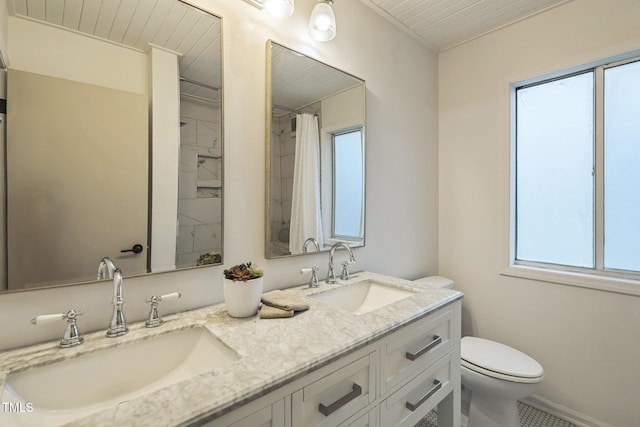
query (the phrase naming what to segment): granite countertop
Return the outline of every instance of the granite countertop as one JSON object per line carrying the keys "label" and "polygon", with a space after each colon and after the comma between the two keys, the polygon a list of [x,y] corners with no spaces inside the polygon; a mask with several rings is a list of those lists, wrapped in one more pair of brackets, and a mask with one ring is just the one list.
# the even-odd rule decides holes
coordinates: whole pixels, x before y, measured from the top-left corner
{"label": "granite countertop", "polygon": [[[298,295],[307,296],[368,279],[418,292],[414,295],[371,312],[357,315],[309,298],[310,309],[297,314],[292,318],[274,319],[260,319],[258,315],[249,318],[239,319],[229,317],[223,304],[163,317],[165,322],[160,328],[145,328],[143,322],[129,325],[130,331],[127,335],[113,339],[106,338],[103,331],[86,334],[84,345],[66,349],[58,349],[58,340],[0,353],[0,392],[9,373],[57,362],[105,349],[124,345],[173,331],[198,325],[205,328],[240,355],[240,359],[225,367],[218,368],[192,378],[99,411],[66,424],[71,426],[104,425],[130,426],[139,425],[185,425],[211,419],[260,397],[304,375],[370,343],[462,297],[462,293],[447,289],[437,289],[409,281],[368,272],[362,272],[337,285],[328,285],[322,282],[319,288],[310,289],[307,285],[286,289]],[[29,426],[26,414],[19,424]],[[0,412],[0,422],[5,415]]]}

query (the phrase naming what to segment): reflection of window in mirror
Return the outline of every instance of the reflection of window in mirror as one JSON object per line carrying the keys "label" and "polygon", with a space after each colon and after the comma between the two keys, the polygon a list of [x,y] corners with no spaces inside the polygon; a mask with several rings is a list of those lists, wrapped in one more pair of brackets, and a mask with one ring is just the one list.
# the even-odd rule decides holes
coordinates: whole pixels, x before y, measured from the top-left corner
{"label": "reflection of window in mirror", "polygon": [[329,247],[340,241],[356,244],[363,244],[364,238],[364,129],[360,121],[323,127],[321,131],[321,162],[322,178],[321,189],[322,223],[324,238],[324,244]]}
{"label": "reflection of window in mirror", "polygon": [[355,129],[334,133],[332,135],[333,171],[333,183],[334,189],[333,194],[332,231],[331,238],[349,241],[360,241],[362,234],[363,182],[363,150],[362,127]]}

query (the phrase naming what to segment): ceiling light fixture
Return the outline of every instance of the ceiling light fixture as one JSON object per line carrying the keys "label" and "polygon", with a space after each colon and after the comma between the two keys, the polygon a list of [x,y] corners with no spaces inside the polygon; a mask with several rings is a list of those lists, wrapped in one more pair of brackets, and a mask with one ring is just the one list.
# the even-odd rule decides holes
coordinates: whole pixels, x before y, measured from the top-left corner
{"label": "ceiling light fixture", "polygon": [[320,0],[315,6],[312,11],[309,23],[309,33],[314,40],[321,41],[330,41],[336,36],[336,21],[334,12],[332,6],[334,0]]}
{"label": "ceiling light fixture", "polygon": [[277,18],[284,18],[288,17],[292,15],[294,11],[294,0],[263,0],[262,3],[264,10],[270,15]]}

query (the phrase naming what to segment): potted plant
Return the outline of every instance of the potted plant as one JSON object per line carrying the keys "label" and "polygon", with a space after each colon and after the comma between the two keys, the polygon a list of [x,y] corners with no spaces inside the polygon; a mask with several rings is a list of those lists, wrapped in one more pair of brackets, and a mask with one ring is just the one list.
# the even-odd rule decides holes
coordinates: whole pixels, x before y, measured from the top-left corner
{"label": "potted plant", "polygon": [[228,313],[232,317],[250,317],[257,313],[260,303],[263,287],[263,270],[250,262],[239,264],[223,271],[225,277],[223,287],[225,301]]}

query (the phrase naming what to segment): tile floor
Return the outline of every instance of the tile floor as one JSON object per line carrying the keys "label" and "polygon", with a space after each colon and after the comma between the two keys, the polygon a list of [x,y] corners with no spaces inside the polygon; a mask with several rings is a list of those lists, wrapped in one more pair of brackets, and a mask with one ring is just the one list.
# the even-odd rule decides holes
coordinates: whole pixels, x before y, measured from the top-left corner
{"label": "tile floor", "polygon": [[[518,402],[518,407],[521,427],[577,427],[571,423],[520,402]],[[437,427],[437,414],[432,411],[418,423],[415,427]]]}

